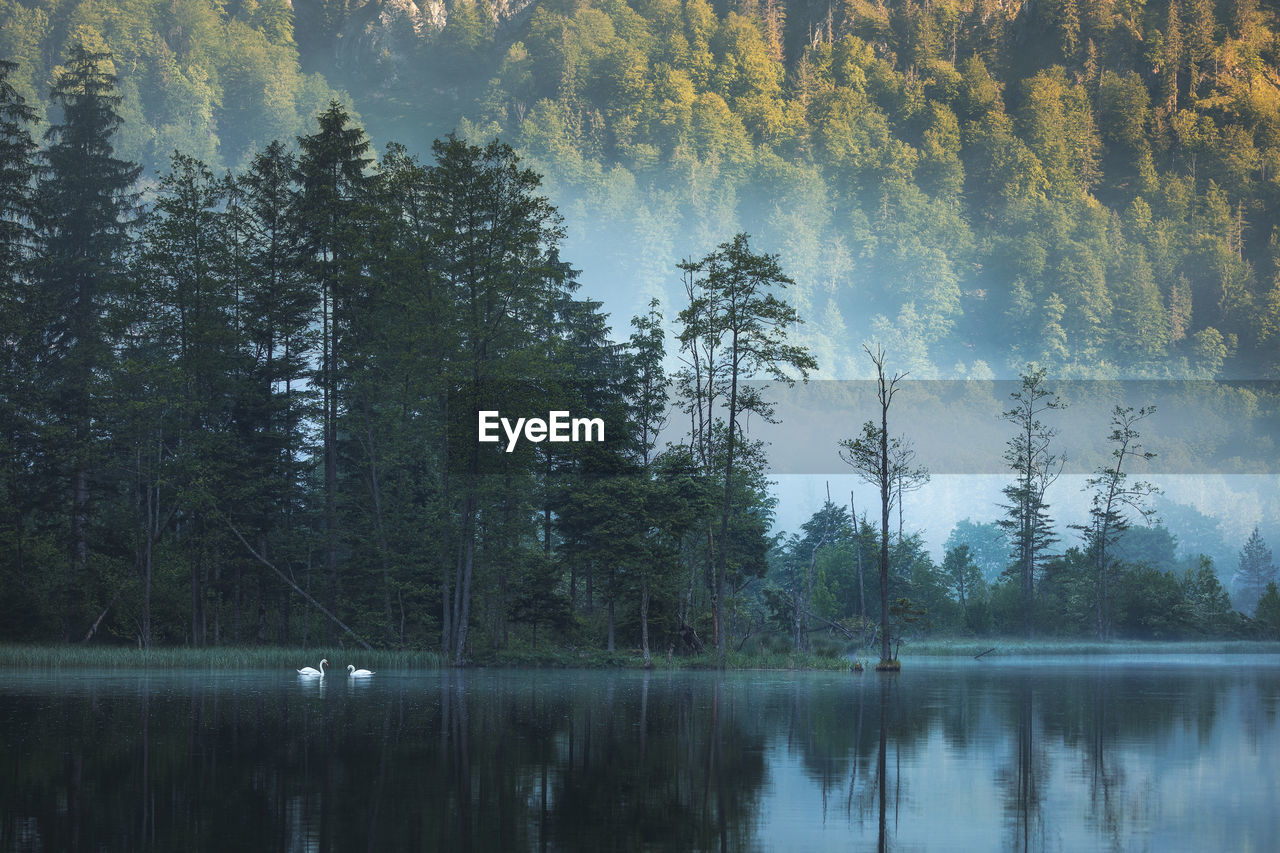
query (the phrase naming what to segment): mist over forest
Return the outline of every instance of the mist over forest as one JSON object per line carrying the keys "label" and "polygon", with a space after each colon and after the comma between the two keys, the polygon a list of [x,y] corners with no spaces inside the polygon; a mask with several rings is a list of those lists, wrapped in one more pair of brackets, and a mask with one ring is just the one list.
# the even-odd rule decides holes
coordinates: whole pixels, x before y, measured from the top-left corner
{"label": "mist over forest", "polygon": [[497,137],[515,146],[567,220],[566,254],[620,327],[653,296],[675,297],[673,266],[744,230],[780,259],[797,284],[791,294],[824,377],[866,377],[857,344],[873,337],[889,346],[915,378],[1011,376],[1030,359],[1063,376],[1271,377],[1276,369],[1274,338],[1280,328],[1280,244],[1275,234],[1280,135],[1274,9],[1250,0],[1137,4],[1064,0],[1040,3],[626,3],[316,2],[31,2],[4,2],[0,53],[20,64],[12,83],[42,111],[57,68],[74,40],[113,51],[123,99],[118,153],[159,175],[175,148],[218,168],[240,166],[269,141],[300,136],[333,97],[366,126],[379,150],[394,139],[420,154],[449,131],[478,143]]}
{"label": "mist over forest", "polygon": [[[0,0],[0,58],[7,59],[5,131],[34,166],[11,185],[39,189],[30,214],[9,199],[5,219],[24,224],[8,263],[6,517],[11,581],[40,576],[9,609],[33,612],[14,637],[93,634],[151,643],[153,579],[157,642],[305,641],[320,602],[384,645],[432,645],[463,660],[469,627],[494,649],[556,638],[648,646],[649,606],[665,647],[788,632],[795,613],[868,630],[861,559],[888,537],[846,512],[847,478],[828,505],[821,482],[771,478],[769,452],[744,434],[740,472],[713,401],[688,392],[709,420],[684,439],[688,457],[662,453],[646,423],[658,405],[644,383],[676,372],[702,340],[679,264],[728,257],[736,234],[750,234],[752,259],[774,256],[786,281],[786,342],[812,358],[812,379],[865,379],[875,374],[862,345],[885,347],[891,369],[916,379],[1015,380],[1034,364],[1054,380],[1221,380],[1221,404],[1268,435],[1280,397],[1246,380],[1275,380],[1280,366],[1280,29],[1273,5],[1250,0],[978,2],[452,2]],[[1065,478],[1053,488],[1041,568],[1018,579],[996,529],[1005,483],[926,483],[900,493],[892,585],[943,631],[1086,634],[1152,637],[1253,636],[1271,629],[1251,617],[1275,568],[1263,542],[1280,543],[1274,471],[1222,469],[1151,496],[1111,551],[1119,597],[1104,621],[1090,578],[1089,495]],[[473,237],[430,217],[465,202],[476,174],[513,183],[508,200],[527,222],[513,325],[483,358],[468,350],[482,327],[462,314],[461,275],[443,260]],[[528,404],[566,398],[610,412],[616,444],[557,458],[541,448],[486,462],[460,451],[469,424],[448,407],[464,366]],[[102,98],[112,222],[104,224],[98,302],[57,301],[60,215],[73,206],[72,166],[56,160],[83,99]],[[1246,563],[1258,569],[1244,608],[1224,600]],[[870,413],[857,412],[828,445],[853,436]],[[410,291],[423,281],[446,282],[424,305]],[[325,205],[344,210],[352,225],[325,224]],[[241,319],[239,305],[262,309],[261,323]],[[1105,430],[1095,437],[1099,463],[1109,455]],[[446,365],[434,378],[412,360]],[[148,214],[131,220],[133,192]]]}

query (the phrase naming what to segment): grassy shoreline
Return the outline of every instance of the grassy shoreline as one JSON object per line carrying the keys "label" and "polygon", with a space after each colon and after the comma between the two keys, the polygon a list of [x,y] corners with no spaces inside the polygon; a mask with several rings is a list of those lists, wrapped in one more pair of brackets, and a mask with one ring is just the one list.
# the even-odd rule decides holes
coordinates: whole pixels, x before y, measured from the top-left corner
{"label": "grassy shoreline", "polygon": [[[28,645],[0,644],[0,669],[185,669],[232,670],[291,669],[317,665],[322,657],[330,662],[329,672],[341,676],[348,664],[386,672],[445,668],[448,664],[438,654],[430,651],[315,649],[272,647],[160,648],[147,651],[126,647],[67,645]],[[1144,655],[1194,655],[1280,654],[1280,641],[1125,641],[999,640],[950,639],[914,642],[901,648],[905,668],[913,658],[972,658],[986,651],[983,660],[1016,657]],[[560,669],[641,669],[645,664],[635,650],[611,652],[600,650],[541,649],[488,652],[468,663],[473,668]],[[848,670],[855,659],[872,668],[876,658],[855,653],[834,657],[804,653],[768,652],[761,654],[730,653],[725,666],[730,670]],[[654,670],[717,670],[715,654],[667,659],[665,655],[653,657]]]}
{"label": "grassy shoreline", "polygon": [[1120,640],[1108,642],[1092,640],[1061,640],[1055,639],[1033,640],[1003,638],[999,639],[973,639],[921,640],[902,647],[903,657],[973,657],[994,648],[983,659],[1005,657],[1050,656],[1185,655],[1196,654],[1280,654],[1280,641],[1238,640],[1157,641]]}
{"label": "grassy shoreline", "polygon": [[65,668],[126,669],[185,669],[240,670],[300,668],[306,666],[317,667],[322,657],[329,661],[328,672],[343,675],[348,664],[375,670],[392,671],[440,667],[440,656],[433,652],[376,650],[372,651],[316,648],[304,649],[268,646],[264,647],[156,648],[146,651],[128,647],[66,645],[7,645],[0,645],[0,668],[54,669]]}
{"label": "grassy shoreline", "polygon": [[[96,669],[109,670],[158,669],[254,670],[317,667],[322,658],[329,660],[328,672],[342,676],[348,664],[384,672],[446,668],[449,664],[437,653],[426,651],[377,650],[371,651],[317,648],[307,649],[280,647],[155,648],[147,652],[131,647],[64,645],[30,645],[0,644],[0,669]],[[486,652],[468,663],[468,668],[641,669],[645,666],[639,652],[561,649]],[[842,657],[826,657],[810,654],[784,654],[745,655],[729,654],[727,669],[818,670],[840,670],[849,668],[850,661]],[[714,654],[689,657],[653,657],[653,669],[717,669]]]}

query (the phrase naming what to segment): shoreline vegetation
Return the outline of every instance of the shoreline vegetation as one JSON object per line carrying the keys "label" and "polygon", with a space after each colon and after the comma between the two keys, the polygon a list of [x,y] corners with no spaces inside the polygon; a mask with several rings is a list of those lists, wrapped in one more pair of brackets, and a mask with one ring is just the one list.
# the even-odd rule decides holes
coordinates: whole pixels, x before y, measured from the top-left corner
{"label": "shoreline vegetation", "polygon": [[[253,670],[315,666],[322,657],[332,662],[326,671],[330,678],[344,677],[347,663],[385,673],[453,668],[438,652],[414,650],[345,651],[341,649],[270,647],[171,648],[144,650],[114,646],[15,645],[0,645],[0,669],[88,669],[111,670],[154,669]],[[912,660],[939,658],[994,660],[1006,658],[1078,656],[1082,657],[1280,654],[1280,642],[1239,640],[1165,641],[983,640],[966,638],[922,640],[903,647],[904,668],[910,669]],[[639,650],[540,649],[493,652],[474,656],[464,668],[567,669],[644,669],[644,662]],[[846,651],[837,655],[767,652],[729,654],[725,669],[743,671],[848,671],[860,662],[869,673],[874,667],[873,652]],[[714,670],[719,668],[715,653],[693,656],[653,657],[654,670]]]}

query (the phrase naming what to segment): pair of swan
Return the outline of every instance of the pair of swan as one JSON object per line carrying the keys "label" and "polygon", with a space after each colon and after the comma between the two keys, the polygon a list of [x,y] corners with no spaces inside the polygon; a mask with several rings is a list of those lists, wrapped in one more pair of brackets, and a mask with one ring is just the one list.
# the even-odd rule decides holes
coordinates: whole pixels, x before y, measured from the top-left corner
{"label": "pair of swan", "polygon": [[[305,677],[321,677],[325,676],[324,667],[328,665],[327,659],[320,660],[320,668],[318,669],[308,666],[297,670],[299,675]],[[356,669],[354,665],[348,665],[347,669],[350,677],[367,677],[371,676],[375,673],[366,669]]]}

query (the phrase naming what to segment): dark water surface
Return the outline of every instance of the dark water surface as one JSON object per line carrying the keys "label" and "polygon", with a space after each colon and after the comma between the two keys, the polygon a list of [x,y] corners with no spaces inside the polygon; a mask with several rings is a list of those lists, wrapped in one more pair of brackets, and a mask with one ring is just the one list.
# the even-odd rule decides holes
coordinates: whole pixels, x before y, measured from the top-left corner
{"label": "dark water surface", "polygon": [[1274,657],[1228,657],[932,662],[909,660],[903,674],[494,671],[381,673],[366,684],[352,684],[340,673],[307,684],[288,672],[0,672],[0,850],[140,850],[741,850],[1280,850],[1280,662]]}

